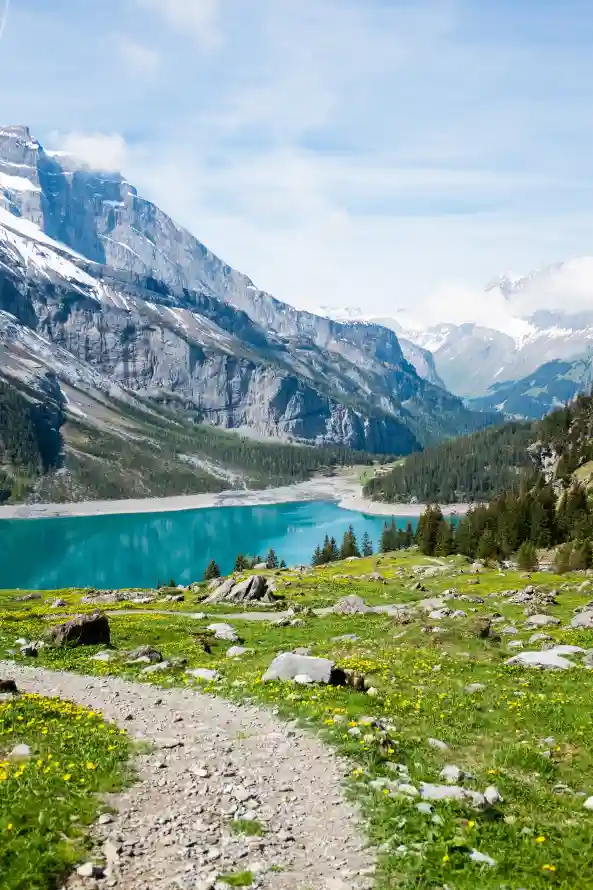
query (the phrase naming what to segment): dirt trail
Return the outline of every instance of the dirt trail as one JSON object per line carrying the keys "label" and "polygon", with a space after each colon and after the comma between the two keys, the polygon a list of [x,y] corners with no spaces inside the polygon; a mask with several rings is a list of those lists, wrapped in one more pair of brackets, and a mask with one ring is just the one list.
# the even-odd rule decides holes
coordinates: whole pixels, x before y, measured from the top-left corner
{"label": "dirt trail", "polygon": [[[97,882],[97,887],[125,890],[208,890],[228,886],[216,881],[219,875],[251,871],[255,887],[273,890],[365,890],[372,885],[372,857],[365,844],[357,812],[343,798],[342,783],[347,766],[319,741],[260,709],[236,705],[185,689],[165,690],[148,684],[132,683],[115,678],[98,678],[38,669],[0,662],[0,676],[14,678],[21,690],[69,699],[99,711],[136,737],[150,742],[150,753],[138,754],[139,781],[125,792],[108,800],[118,810],[111,823],[93,827],[93,835],[109,859],[107,879]],[[250,838],[230,832],[230,821],[237,817],[256,820],[266,829],[261,837]],[[68,890],[95,887],[95,881],[74,876],[67,883]]]}

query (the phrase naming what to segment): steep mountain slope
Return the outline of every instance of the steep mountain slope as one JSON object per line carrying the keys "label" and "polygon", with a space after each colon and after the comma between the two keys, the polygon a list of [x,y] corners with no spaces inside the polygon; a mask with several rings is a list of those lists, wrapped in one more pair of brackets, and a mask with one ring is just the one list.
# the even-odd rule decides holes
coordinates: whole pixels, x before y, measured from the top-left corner
{"label": "steep mountain slope", "polygon": [[332,443],[375,452],[406,453],[438,438],[488,422],[464,408],[460,400],[420,378],[404,357],[395,333],[380,326],[343,324],[293,309],[256,288],[247,277],[231,269],[151,203],[140,198],[133,187],[119,175],[88,170],[70,158],[46,152],[25,128],[11,127],[0,130],[0,224],[0,267],[7,282],[0,293],[0,308],[11,313],[43,339],[71,354],[81,364],[76,373],[101,375],[104,388],[117,387],[117,398],[129,398],[130,391],[182,410],[195,419],[256,435],[316,443]]}
{"label": "steep mountain slope", "polygon": [[476,409],[489,411],[496,410],[514,418],[540,419],[554,409],[569,402],[579,393],[590,391],[593,381],[592,354],[570,361],[557,360],[546,363],[521,380],[495,384],[486,396],[472,400],[468,403]]}

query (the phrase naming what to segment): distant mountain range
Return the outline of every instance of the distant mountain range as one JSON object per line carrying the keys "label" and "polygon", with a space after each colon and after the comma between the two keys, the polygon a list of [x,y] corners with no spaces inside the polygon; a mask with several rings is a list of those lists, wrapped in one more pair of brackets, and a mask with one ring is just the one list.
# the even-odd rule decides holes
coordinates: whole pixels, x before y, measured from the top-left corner
{"label": "distant mountain range", "polygon": [[[398,319],[374,316],[368,319],[369,323],[385,325],[396,332],[404,354],[421,375],[465,398],[468,405],[481,410],[495,410],[510,416],[537,419],[591,386],[593,353],[593,312],[566,313],[541,310],[515,321],[516,335],[512,336],[499,330],[471,323],[458,325],[442,323],[423,329],[404,329]],[[523,279],[502,279],[497,285],[505,296],[529,286],[533,288],[542,280],[543,272],[538,272]],[[338,317],[356,318],[362,315],[358,309],[328,311]]]}
{"label": "distant mountain range", "polygon": [[122,175],[92,170],[66,154],[46,151],[25,127],[2,127],[0,137],[0,374],[42,393],[50,381],[54,398],[63,401],[67,417],[101,425],[107,398],[111,415],[117,404],[144,411],[147,402],[179,412],[180,417],[258,438],[341,446],[378,453],[404,454],[447,436],[488,424],[489,418],[472,411],[442,386],[430,354],[410,344],[405,347],[420,371],[406,358],[395,332],[378,324],[337,321],[294,309],[257,288],[250,279],[230,267],[153,204],[142,198]]}

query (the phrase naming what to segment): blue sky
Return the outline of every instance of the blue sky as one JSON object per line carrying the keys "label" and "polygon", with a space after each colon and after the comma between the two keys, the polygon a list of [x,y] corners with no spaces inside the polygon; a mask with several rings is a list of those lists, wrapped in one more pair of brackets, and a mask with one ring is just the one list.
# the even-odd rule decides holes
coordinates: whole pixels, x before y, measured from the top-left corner
{"label": "blue sky", "polygon": [[[279,297],[304,307],[359,305],[365,312],[390,313],[403,309],[429,320],[484,320],[496,310],[480,291],[492,278],[510,269],[520,274],[546,264],[593,253],[593,4],[588,0],[501,0],[495,4],[473,0],[390,0],[90,0],[11,0],[6,29],[0,46],[1,122],[28,124],[44,145],[71,148],[101,166],[115,167],[225,259]],[[578,283],[580,305],[588,296],[588,280]],[[564,307],[571,293],[555,296]]]}

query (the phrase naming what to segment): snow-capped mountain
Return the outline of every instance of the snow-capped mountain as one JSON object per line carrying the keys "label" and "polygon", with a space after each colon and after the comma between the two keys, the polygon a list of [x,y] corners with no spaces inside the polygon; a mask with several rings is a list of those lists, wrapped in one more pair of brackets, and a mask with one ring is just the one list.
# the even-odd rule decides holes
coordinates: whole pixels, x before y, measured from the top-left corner
{"label": "snow-capped mountain", "polygon": [[479,426],[488,421],[465,408],[460,399],[421,378],[405,358],[395,332],[377,324],[335,321],[290,307],[257,288],[251,280],[229,266],[153,204],[141,197],[122,175],[91,170],[65,154],[46,152],[25,127],[0,127],[0,312],[0,343],[4,359],[0,372],[24,379],[29,361],[37,365],[32,377],[49,373],[64,387],[71,410],[82,410],[90,392],[124,400],[153,399],[207,423],[256,435],[314,443],[334,443],[377,452],[406,453],[441,437]]}

